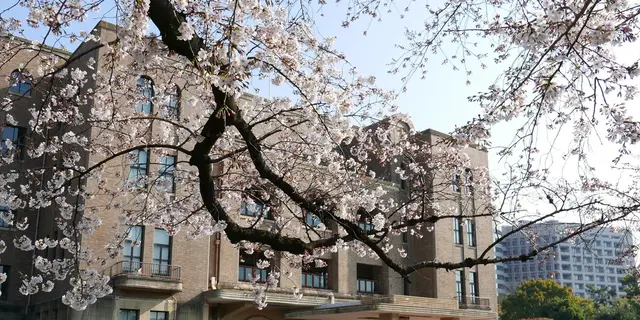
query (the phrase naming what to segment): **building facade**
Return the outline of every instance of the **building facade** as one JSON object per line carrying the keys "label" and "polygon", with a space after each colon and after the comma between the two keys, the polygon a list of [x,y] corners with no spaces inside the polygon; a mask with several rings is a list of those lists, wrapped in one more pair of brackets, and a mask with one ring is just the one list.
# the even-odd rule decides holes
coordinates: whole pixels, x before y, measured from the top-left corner
{"label": "building facade", "polygon": [[[112,199],[107,191],[117,186],[103,186],[90,178],[84,182],[88,190],[106,190],[85,201],[84,208],[100,217],[102,224],[92,235],[82,238],[82,245],[94,252],[104,252],[106,244],[118,233],[127,235],[122,240],[123,249],[119,256],[105,258],[101,272],[110,277],[114,292],[82,311],[74,311],[62,304],[60,298],[66,288],[62,285],[50,292],[43,292],[27,297],[18,292],[23,276],[33,274],[33,261],[39,255],[52,259],[64,259],[64,252],[58,248],[28,252],[17,250],[10,245],[0,258],[0,271],[8,274],[0,301],[0,319],[43,320],[134,320],[303,319],[347,319],[368,318],[391,319],[497,319],[495,271],[494,266],[479,266],[454,271],[427,269],[416,271],[407,282],[378,259],[357,256],[352,250],[325,254],[326,267],[302,269],[291,267],[281,252],[270,258],[271,268],[277,268],[283,275],[277,287],[267,291],[269,307],[257,310],[251,292],[250,275],[260,274],[265,279],[268,269],[257,268],[261,253],[247,254],[219,234],[193,239],[183,233],[174,234],[145,223],[123,227],[116,210],[135,210],[136,199]],[[393,245],[405,248],[409,259],[418,260],[460,261],[470,257],[476,257],[493,241],[491,217],[478,217],[466,221],[450,219],[438,221],[424,237],[395,237]],[[26,110],[46,93],[46,85],[31,90],[29,81],[14,81],[36,52],[26,52],[24,58],[12,59],[0,69],[0,79],[9,79],[0,94],[15,100],[13,110],[0,114],[4,119],[3,140],[10,139],[16,144],[37,144],[28,133],[31,114]],[[136,149],[132,165],[105,170],[111,181],[130,180],[150,172],[159,172],[174,183],[174,164],[186,160],[176,153],[155,154]],[[122,106],[145,114],[189,114],[199,110],[180,109],[181,102],[193,98],[186,89],[161,106],[123,101]],[[39,238],[62,239],[56,228],[56,212],[51,211],[19,212],[35,222],[26,232]],[[96,44],[88,40],[73,53],[55,52],[74,61],[72,67],[85,68],[90,59],[95,60],[97,69],[109,63],[106,49],[87,51]],[[54,129],[56,136],[72,131],[99,145],[105,134],[99,127],[70,128],[62,126]],[[391,197],[402,197],[405,192],[400,178],[391,174],[375,181],[386,189]],[[477,208],[473,195],[452,190],[451,205],[459,207],[460,213]],[[137,81],[144,95],[153,94],[153,80],[159,82],[172,76],[160,70]],[[61,161],[45,154],[37,160],[22,156],[14,166],[47,167]],[[116,40],[116,27],[102,20],[92,32],[101,39]],[[487,166],[487,150],[468,148],[466,152],[475,166]],[[17,234],[14,226],[0,224],[0,238],[10,244]],[[418,133],[425,143],[432,145],[446,136],[434,130]],[[256,218],[256,212],[240,204],[236,214],[237,219],[251,221]],[[80,154],[87,166],[99,162],[102,158],[85,152]],[[89,78],[84,94],[95,87],[100,78]],[[293,296],[294,287],[301,287],[302,298]],[[382,173],[396,170],[390,167],[375,169]],[[450,176],[445,174],[442,178],[449,189]],[[153,123],[149,134],[162,129]],[[80,111],[87,116],[91,111],[91,100],[87,109]],[[42,181],[52,174],[44,172]],[[249,104],[252,97],[243,97]],[[362,229],[371,227],[363,222]],[[15,120],[8,123],[8,115]]]}
{"label": "building facade", "polygon": [[[625,296],[620,280],[634,264],[634,256],[625,256],[625,252],[634,244],[631,233],[625,230],[617,231],[610,228],[602,228],[597,230],[586,233],[581,237],[557,245],[547,253],[537,256],[533,259],[525,262],[513,261],[497,265],[498,295],[506,295],[514,291],[521,281],[535,279],[553,279],[561,285],[572,288],[576,295],[582,297],[589,297],[586,290],[588,285],[594,285],[599,288],[608,287],[615,291],[618,296]],[[527,232],[516,232],[500,242],[496,251],[497,257],[513,256],[528,253],[535,248],[556,241],[569,229],[577,227],[577,224],[548,221],[527,227]],[[513,226],[503,226],[500,231],[503,235],[513,230]]]}

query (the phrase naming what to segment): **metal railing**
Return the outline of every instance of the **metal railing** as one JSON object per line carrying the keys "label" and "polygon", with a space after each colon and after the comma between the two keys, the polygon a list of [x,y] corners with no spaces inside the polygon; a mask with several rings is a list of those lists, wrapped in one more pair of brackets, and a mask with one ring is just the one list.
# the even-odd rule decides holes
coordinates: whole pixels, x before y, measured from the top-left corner
{"label": "metal railing", "polygon": [[180,280],[181,272],[181,268],[178,266],[131,261],[120,261],[111,266],[103,271],[103,274],[112,278],[123,275],[139,276],[149,278],[157,278],[175,280]]}
{"label": "metal railing", "polygon": [[459,300],[459,308],[466,309],[483,309],[490,310],[490,299],[486,298],[483,298],[475,296],[458,296],[453,298]]}

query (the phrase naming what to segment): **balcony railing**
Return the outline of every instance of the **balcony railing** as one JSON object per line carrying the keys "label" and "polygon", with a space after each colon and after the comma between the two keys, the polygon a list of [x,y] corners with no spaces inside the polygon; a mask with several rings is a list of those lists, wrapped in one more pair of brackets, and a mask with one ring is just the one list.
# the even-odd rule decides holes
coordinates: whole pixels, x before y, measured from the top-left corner
{"label": "balcony railing", "polygon": [[490,299],[486,298],[483,298],[475,296],[458,296],[453,299],[458,299],[459,303],[459,308],[464,309],[477,309],[490,310]]}
{"label": "balcony railing", "polygon": [[161,264],[148,263],[133,261],[121,261],[116,263],[104,271],[103,274],[107,275],[111,278],[124,275],[138,276],[148,278],[156,278],[174,280],[180,280],[181,272],[181,268],[177,266]]}

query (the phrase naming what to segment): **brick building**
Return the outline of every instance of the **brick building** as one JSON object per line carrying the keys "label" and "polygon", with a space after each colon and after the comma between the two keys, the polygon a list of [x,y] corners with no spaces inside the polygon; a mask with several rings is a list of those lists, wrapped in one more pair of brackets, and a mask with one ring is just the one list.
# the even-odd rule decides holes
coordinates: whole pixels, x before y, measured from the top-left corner
{"label": "brick building", "polygon": [[[256,257],[245,255],[220,235],[191,239],[182,233],[172,236],[165,230],[148,225],[122,227],[117,214],[109,214],[116,210],[130,210],[136,199],[115,199],[98,194],[85,202],[85,210],[95,212],[102,220],[102,226],[90,236],[82,239],[82,244],[94,252],[104,252],[105,244],[117,233],[127,234],[120,257],[107,260],[101,272],[110,276],[114,292],[83,311],[72,311],[59,301],[65,286],[59,286],[50,293],[40,292],[27,298],[18,292],[22,276],[33,273],[33,260],[36,255],[45,255],[50,259],[63,257],[63,252],[59,248],[24,253],[11,247],[1,257],[0,266],[9,276],[0,299],[0,319],[66,320],[77,319],[142,320],[297,319],[497,319],[495,271],[494,266],[478,266],[468,269],[454,271],[423,269],[411,275],[409,283],[377,259],[356,256],[351,250],[326,254],[327,267],[304,270],[291,267],[279,252],[271,261],[271,265],[290,277],[282,277],[279,287],[268,291],[269,308],[257,310],[250,293],[252,289],[247,275],[263,272],[256,265]],[[460,261],[470,257],[478,257],[493,240],[491,217],[483,217],[464,222],[452,219],[439,220],[425,237],[396,237],[393,245],[406,248],[410,260]],[[10,113],[17,124],[3,126],[3,139],[12,139],[18,143],[39,143],[25,140],[31,114],[24,111],[47,91],[43,84],[30,92],[27,81],[3,85],[0,95],[18,99]],[[143,158],[145,166],[126,165],[104,171],[114,181],[131,178],[141,170],[145,172],[162,170],[184,159],[178,154],[155,155],[142,150],[135,155],[137,165]],[[55,226],[55,215],[52,208],[38,212],[20,212],[34,221],[26,232],[41,238],[62,239]],[[73,64],[83,69],[89,59],[97,60],[97,69],[108,63],[104,57],[107,49],[88,50],[96,44],[88,40],[72,53],[56,50],[57,54],[73,60]],[[136,104],[123,100],[122,104],[143,113],[181,113],[198,112],[197,108],[180,111],[180,102],[191,98],[187,89],[178,94],[161,109],[149,104]],[[401,198],[406,192],[399,177],[393,174],[395,167],[375,168],[380,178],[372,182],[383,186],[391,196]],[[457,206],[461,213],[482,206],[468,193],[451,191],[452,196],[445,205]],[[100,129],[85,127],[61,127],[50,134],[60,135],[70,130],[98,144],[104,137]],[[0,79],[12,79],[12,73],[28,62],[35,53],[25,51],[24,55],[14,59],[0,68]],[[116,39],[116,27],[102,20],[92,32],[106,41]],[[55,165],[59,159],[46,155],[36,159],[21,160],[14,165],[29,167]],[[475,166],[487,166],[487,150],[468,148],[466,152]],[[446,136],[434,130],[427,130],[418,134],[426,144],[435,144]],[[139,80],[138,85],[144,87],[152,80],[161,82],[172,75],[159,71]],[[8,225],[0,225],[0,239],[11,244],[16,230]],[[240,206],[236,219],[254,219],[254,213]],[[98,156],[81,153],[86,165],[94,164],[102,160]],[[99,190],[104,187],[89,179],[85,181],[88,190]],[[438,176],[445,188],[451,188],[449,174]],[[294,286],[302,287],[303,298],[297,299],[291,293]],[[94,88],[97,80],[90,77],[84,91]],[[242,99],[248,104],[256,97],[247,96]],[[40,179],[45,182],[50,172],[45,172]],[[149,131],[159,130],[154,123]],[[92,110],[82,110],[84,115]],[[8,114],[0,114],[5,120]]]}

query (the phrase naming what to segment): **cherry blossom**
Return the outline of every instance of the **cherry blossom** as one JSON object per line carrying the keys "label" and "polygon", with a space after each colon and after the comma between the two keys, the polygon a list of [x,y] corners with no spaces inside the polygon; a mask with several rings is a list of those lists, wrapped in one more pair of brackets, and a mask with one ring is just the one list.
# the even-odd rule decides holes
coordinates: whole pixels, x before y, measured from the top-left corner
{"label": "cherry blossom", "polygon": [[[28,126],[31,143],[3,140],[0,158],[0,220],[15,229],[14,247],[34,253],[35,274],[23,280],[20,292],[27,295],[50,291],[59,284],[66,289],[62,302],[80,311],[113,291],[100,269],[121,255],[130,225],[152,226],[194,239],[218,234],[246,254],[264,253],[258,267],[269,268],[276,253],[295,268],[324,265],[323,254],[345,251],[381,260],[402,278],[422,268],[455,269],[522,259],[518,257],[494,258],[493,249],[505,236],[480,249],[478,258],[461,261],[410,261],[399,237],[421,239],[430,232],[456,224],[465,229],[473,219],[495,219],[524,231],[531,225],[566,213],[581,218],[581,226],[564,231],[561,241],[569,241],[590,230],[631,222],[639,208],[640,167],[632,146],[639,141],[640,129],[630,106],[637,93],[638,62],[624,61],[615,54],[637,40],[639,8],[625,1],[544,1],[533,3],[450,1],[426,7],[423,25],[406,31],[407,41],[397,44],[402,56],[393,57],[390,73],[406,84],[413,76],[428,77],[429,59],[438,58],[455,70],[465,71],[465,82],[471,82],[473,66],[504,68],[499,80],[468,100],[481,110],[473,119],[463,119],[451,136],[425,141],[427,133],[414,129],[409,116],[398,113],[397,92],[380,88],[377,78],[360,72],[335,45],[340,39],[318,35],[313,13],[326,3],[242,0],[222,1],[186,0],[118,0],[114,8],[103,8],[103,0],[62,2],[47,0],[20,3],[28,15],[19,19],[0,9],[0,62],[11,65],[19,52],[33,53],[34,59],[17,63],[35,90],[47,91],[42,99],[34,95],[26,108],[28,123],[13,114],[26,97],[11,95],[0,100],[7,124]],[[491,147],[497,127],[513,123],[520,125],[509,144],[498,149],[506,171],[497,176],[471,155]],[[346,10],[344,28],[359,19],[383,20],[394,12],[382,12],[379,8],[410,6],[402,1],[354,0]],[[627,180],[622,184],[592,167],[589,151],[593,137],[603,137],[616,151],[611,159]],[[554,172],[540,134],[541,129],[566,139],[558,157],[576,164],[577,176],[570,179]],[[112,9],[119,32],[110,37],[77,30],[75,24]],[[29,211],[53,214],[62,239],[36,238],[29,231],[38,221],[19,213]],[[253,297],[260,309],[268,305],[268,291],[279,284],[281,271],[271,270],[266,279],[252,278]],[[110,227],[114,237],[100,250],[91,250],[78,240]],[[50,49],[65,39],[91,53],[99,52],[99,60]],[[27,28],[47,29],[49,37],[27,41],[17,38]],[[63,250],[69,259],[46,259],[41,251],[54,248]],[[261,97],[256,82],[277,88],[275,96]],[[557,243],[535,243],[537,248],[525,258],[546,252]],[[17,168],[17,161],[56,160],[26,168]],[[134,170],[142,156],[151,162],[144,175]],[[117,214],[118,226],[103,224],[103,214]],[[291,292],[299,300],[305,292],[296,286]],[[0,240],[0,255],[8,246]]]}

